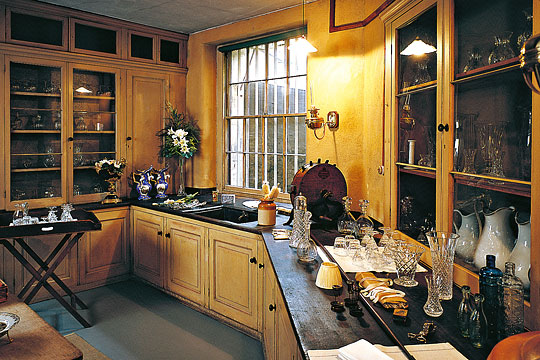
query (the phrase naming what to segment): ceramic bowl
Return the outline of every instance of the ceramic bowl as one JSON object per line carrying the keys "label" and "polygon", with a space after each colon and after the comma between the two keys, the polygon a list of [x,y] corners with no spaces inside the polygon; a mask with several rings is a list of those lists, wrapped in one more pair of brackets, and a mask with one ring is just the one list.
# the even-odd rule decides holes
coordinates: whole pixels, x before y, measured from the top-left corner
{"label": "ceramic bowl", "polygon": [[20,320],[19,316],[15,314],[7,312],[0,312],[0,337],[4,336],[7,332],[17,324]]}

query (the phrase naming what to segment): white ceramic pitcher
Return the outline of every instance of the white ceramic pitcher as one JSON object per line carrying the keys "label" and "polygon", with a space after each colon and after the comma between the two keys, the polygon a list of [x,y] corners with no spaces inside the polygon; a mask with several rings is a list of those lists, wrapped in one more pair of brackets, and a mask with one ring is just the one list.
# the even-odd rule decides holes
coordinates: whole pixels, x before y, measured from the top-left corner
{"label": "white ceramic pitcher", "polygon": [[490,213],[485,212],[485,223],[483,227],[475,254],[474,261],[476,267],[481,268],[486,265],[486,255],[490,254],[496,256],[496,267],[500,269],[504,269],[504,264],[508,259],[513,248],[515,238],[510,227],[509,219],[515,210],[513,206],[498,209]]}
{"label": "white ceramic pitcher", "polygon": [[455,208],[454,212],[460,215],[461,219],[461,225],[458,229],[455,223],[454,224],[455,231],[459,236],[455,251],[457,256],[468,263],[473,263],[476,250],[479,238],[480,230],[480,223],[479,216],[477,212],[465,215],[459,210]]}
{"label": "white ceramic pitcher", "polygon": [[513,250],[512,251],[508,261],[515,263],[515,274],[523,283],[525,289],[530,289],[530,281],[528,275],[530,264],[530,244],[531,236],[530,219],[524,222],[519,222],[516,214],[515,220],[518,226],[518,236]]}

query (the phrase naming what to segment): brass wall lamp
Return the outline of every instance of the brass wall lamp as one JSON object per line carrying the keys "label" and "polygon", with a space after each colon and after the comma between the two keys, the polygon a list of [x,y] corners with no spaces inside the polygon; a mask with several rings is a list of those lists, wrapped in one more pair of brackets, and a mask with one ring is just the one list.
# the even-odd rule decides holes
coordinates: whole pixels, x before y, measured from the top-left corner
{"label": "brass wall lamp", "polygon": [[[522,48],[519,56],[520,62],[520,66],[522,70],[525,81],[529,87],[536,93],[540,94],[540,90],[537,85],[540,85],[540,34],[536,34],[526,41]],[[536,87],[533,80],[536,74]]]}
{"label": "brass wall lamp", "polygon": [[[326,122],[321,116],[320,118],[318,111],[320,110],[313,104],[308,111],[309,115],[305,119],[306,126],[310,129],[314,130],[314,136],[319,140],[324,139],[326,126],[333,131],[337,130],[339,126],[339,115],[337,111],[330,111],[327,115]],[[323,129],[323,133],[321,137],[318,137],[317,130],[321,128]]]}

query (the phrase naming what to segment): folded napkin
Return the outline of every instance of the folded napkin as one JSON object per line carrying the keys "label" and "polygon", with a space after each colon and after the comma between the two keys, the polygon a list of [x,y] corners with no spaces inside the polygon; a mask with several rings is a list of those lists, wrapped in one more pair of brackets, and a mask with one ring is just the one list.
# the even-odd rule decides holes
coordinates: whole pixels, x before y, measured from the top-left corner
{"label": "folded napkin", "polygon": [[370,343],[364,339],[358,341],[350,344],[338,349],[338,359],[343,360],[392,360],[392,358],[385,354]]}

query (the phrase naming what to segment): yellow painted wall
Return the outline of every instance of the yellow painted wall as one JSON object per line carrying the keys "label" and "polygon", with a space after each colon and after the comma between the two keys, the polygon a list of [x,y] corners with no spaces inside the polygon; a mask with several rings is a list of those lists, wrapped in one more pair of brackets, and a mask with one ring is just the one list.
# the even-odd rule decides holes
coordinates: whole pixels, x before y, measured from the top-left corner
{"label": "yellow painted wall", "polygon": [[[320,113],[324,118],[328,112],[334,110],[340,113],[340,128],[334,132],[328,132],[322,141],[315,138],[312,131],[308,129],[307,160],[328,159],[344,173],[348,186],[349,195],[353,197],[356,210],[359,198],[368,198],[371,202],[370,215],[383,222],[383,176],[377,173],[377,168],[382,165],[383,125],[384,27],[378,18],[366,27],[333,33],[329,33],[329,0],[319,0],[306,5],[305,13],[309,40],[319,51],[308,57],[308,83],[312,85],[314,104],[321,109]],[[192,186],[204,188],[216,186],[216,129],[222,110],[217,108],[217,77],[216,46],[225,43],[294,28],[301,26],[301,6],[190,35],[188,49],[187,110],[198,119],[203,132],[201,151],[194,159]],[[338,0],[337,24],[361,20],[379,6],[382,0]]]}

